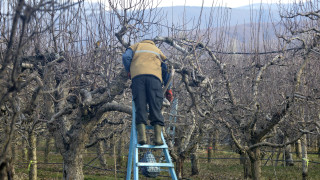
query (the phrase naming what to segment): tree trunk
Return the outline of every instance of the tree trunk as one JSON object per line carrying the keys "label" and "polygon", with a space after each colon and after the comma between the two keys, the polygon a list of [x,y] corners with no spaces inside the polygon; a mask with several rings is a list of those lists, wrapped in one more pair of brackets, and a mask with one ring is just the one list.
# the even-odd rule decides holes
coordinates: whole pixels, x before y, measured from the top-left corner
{"label": "tree trunk", "polygon": [[22,159],[25,160],[27,160],[27,156],[28,152],[26,145],[26,141],[23,137],[22,139],[21,148]]}
{"label": "tree trunk", "polygon": [[261,174],[261,165],[260,150],[261,149],[257,148],[252,151],[252,155],[250,157],[251,167],[252,175],[252,179],[255,180],[260,180]]}
{"label": "tree trunk", "polygon": [[113,155],[114,159],[114,176],[116,180],[117,178],[117,165],[116,150],[116,138],[114,135],[113,142],[113,146],[114,144],[113,149],[113,154],[114,156]]}
{"label": "tree trunk", "polygon": [[36,133],[35,135],[34,131],[30,131],[32,132],[28,132],[29,149],[28,151],[29,167],[28,165],[29,176],[29,180],[36,180],[37,178],[37,162],[36,145],[36,141],[37,143],[36,137]]}
{"label": "tree trunk", "polygon": [[212,157],[213,159],[213,154],[215,153],[218,148],[219,136],[219,131],[217,129],[213,131],[215,132],[214,133],[210,135],[210,142],[208,144],[208,162],[211,162]]}
{"label": "tree trunk", "polygon": [[214,141],[213,143],[214,139],[214,135],[212,132],[209,136],[209,138],[207,150],[207,162],[210,163],[211,161],[212,156],[213,158],[213,147]]}
{"label": "tree trunk", "polygon": [[281,148],[279,148],[278,153],[277,153],[275,162],[274,166],[277,166],[279,161],[280,153],[281,155]]}
{"label": "tree trunk", "polygon": [[5,145],[0,148],[0,180],[2,180],[13,179],[14,175],[14,171],[12,153],[12,149],[11,151],[12,146],[11,146],[13,135],[14,137],[14,131],[15,129],[13,125],[16,119],[14,117],[11,122],[11,126],[6,126],[5,129],[5,134],[8,135],[5,140]]}
{"label": "tree trunk", "polygon": [[104,156],[104,150],[103,143],[105,142],[101,141],[97,143],[97,154],[99,158],[98,157],[101,167],[105,169],[107,168],[107,165],[106,160]]}
{"label": "tree trunk", "polygon": [[199,158],[197,154],[198,146],[198,142],[193,149],[192,147],[192,151],[190,155],[191,165],[191,175],[198,175],[199,173],[200,166],[199,162]]}
{"label": "tree trunk", "polygon": [[197,154],[196,153],[192,153],[190,159],[191,157],[191,175],[198,175],[199,173],[199,159]]}
{"label": "tree trunk", "polygon": [[8,159],[2,159],[1,157],[0,162],[0,180],[8,180],[13,179],[14,175],[14,170],[13,168],[11,159],[7,158]]}
{"label": "tree trunk", "polygon": [[[46,119],[50,119],[54,113],[54,104],[50,95],[50,94],[45,93],[44,96],[44,111],[45,117]],[[50,141],[52,137],[53,136],[49,133],[46,133],[47,136],[45,144],[44,161],[44,163],[49,163],[48,158],[50,150]],[[45,81],[44,80],[45,85],[44,88],[45,91],[50,91],[48,90],[53,89],[52,83],[51,83],[53,78],[52,76],[46,75],[44,79]]]}
{"label": "tree trunk", "polygon": [[60,151],[57,145],[56,139],[54,139],[54,151],[57,155]]}
{"label": "tree trunk", "polygon": [[212,158],[213,158],[213,150],[212,146],[208,146],[207,151],[207,162],[210,163]]}
{"label": "tree trunk", "polygon": [[295,150],[297,158],[301,158],[301,156],[302,152],[300,151],[302,151],[301,148],[301,140],[299,139],[295,144]]}
{"label": "tree trunk", "polygon": [[50,150],[50,139],[51,139],[48,134],[48,137],[46,139],[44,153],[44,163],[48,163],[49,162],[48,159],[49,154]]}
{"label": "tree trunk", "polygon": [[307,149],[307,138],[305,134],[304,134],[301,139],[302,153],[302,178],[303,180],[307,179],[308,173],[308,164]]}
{"label": "tree trunk", "polygon": [[247,154],[245,153],[241,153],[240,151],[239,155],[240,153],[240,165],[241,163],[243,167],[244,179],[250,179],[251,177],[251,168],[250,168],[251,166],[249,158]]}
{"label": "tree trunk", "polygon": [[117,155],[117,163],[119,167],[122,167],[124,162],[123,161],[123,155],[124,143],[123,136],[120,134],[118,145],[117,152],[118,150]]}
{"label": "tree trunk", "polygon": [[[82,180],[84,179],[83,170],[83,155],[85,147],[85,143],[86,143],[88,139],[87,136],[88,129],[85,129],[89,126],[84,127],[81,123],[77,123],[79,124],[73,126],[67,131],[66,132],[66,127],[62,127],[57,124],[57,131],[53,131],[56,145],[60,152],[63,158],[63,180]],[[67,120],[63,118],[63,121],[67,122]],[[80,117],[76,119],[81,119],[81,117]]]}
{"label": "tree trunk", "polygon": [[108,148],[109,152],[109,156],[111,156],[111,158],[114,154],[113,150],[114,148],[114,144],[115,146],[114,142],[113,138],[114,138],[114,137],[108,141],[109,142],[108,146],[109,144],[109,150]]}
{"label": "tree trunk", "polygon": [[12,142],[11,147],[11,151],[12,161],[15,162],[17,157],[17,150],[16,145],[17,147],[16,133],[14,133]]}
{"label": "tree trunk", "polygon": [[320,159],[320,135],[318,135],[318,156]]}
{"label": "tree trunk", "polygon": [[219,131],[220,130],[216,129],[215,128],[214,135],[212,143],[212,147],[214,151],[218,149],[219,135]]}
{"label": "tree trunk", "polygon": [[[292,166],[294,165],[292,155],[291,149],[291,145],[287,145],[285,148],[285,160],[286,166]],[[285,136],[285,141],[286,143],[290,141],[289,140],[287,136]]]}
{"label": "tree trunk", "polygon": [[179,156],[176,162],[176,174],[178,179],[182,179],[183,177],[183,166],[185,158],[184,156],[179,155]]}
{"label": "tree trunk", "polygon": [[82,153],[80,153],[80,148],[79,151],[67,151],[67,152],[63,154],[63,179],[66,180],[82,180],[84,179],[83,170],[83,160]]}
{"label": "tree trunk", "polygon": [[89,130],[87,129],[79,123],[78,126],[74,126],[65,134],[67,135],[61,135],[61,132],[57,131],[55,135],[57,146],[59,149],[62,155],[63,159],[63,179],[66,180],[82,180],[84,179],[83,170],[83,155],[85,148],[85,144],[87,141],[87,133],[85,133]]}

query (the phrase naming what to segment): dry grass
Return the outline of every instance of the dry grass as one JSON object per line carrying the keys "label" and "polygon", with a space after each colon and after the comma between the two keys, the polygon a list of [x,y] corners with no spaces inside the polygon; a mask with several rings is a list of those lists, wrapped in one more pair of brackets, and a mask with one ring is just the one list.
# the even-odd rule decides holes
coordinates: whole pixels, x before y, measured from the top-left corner
{"label": "dry grass", "polygon": [[[214,156],[210,163],[207,162],[205,151],[199,152],[200,160],[200,174],[195,176],[191,176],[191,162],[186,159],[184,166],[184,177],[187,179],[198,180],[209,179],[232,179],[234,180],[243,179],[243,168],[239,160],[239,155],[233,152],[219,151],[215,152]],[[105,157],[107,160],[108,166],[108,170],[102,170],[97,158],[89,164],[94,167],[85,166],[84,169],[85,179],[89,180],[110,179],[124,179],[126,171],[126,163],[127,159],[124,155],[123,164],[117,166],[117,173],[115,174],[114,160],[113,156],[106,154]],[[262,167],[262,179],[276,179],[280,180],[291,179],[301,179],[301,174],[302,170],[300,162],[295,162],[295,165],[290,167],[284,167],[281,161],[276,167],[272,165],[272,161],[268,161],[267,165]],[[43,151],[38,151],[38,180],[46,179],[47,180],[62,179],[62,158],[60,154],[51,152],[49,159],[49,164],[43,164]],[[15,166],[17,175],[16,179],[28,179],[28,163],[20,159]],[[319,179],[320,175],[320,164],[309,163],[309,174],[308,179],[313,180]],[[88,153],[84,154],[84,159],[85,165],[97,156],[95,153],[88,151]],[[168,172],[163,171],[160,176],[154,179],[171,179]],[[309,159],[312,161],[320,162],[320,159],[318,155],[309,155]],[[150,179],[140,175],[140,179]],[[299,160],[295,157],[294,155],[294,160]],[[264,165],[265,159],[262,164]]]}

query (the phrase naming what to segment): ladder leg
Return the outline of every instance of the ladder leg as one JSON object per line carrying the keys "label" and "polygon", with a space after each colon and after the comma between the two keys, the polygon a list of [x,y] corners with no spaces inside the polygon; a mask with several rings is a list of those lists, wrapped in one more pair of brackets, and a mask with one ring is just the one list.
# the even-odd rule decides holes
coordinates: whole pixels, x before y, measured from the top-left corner
{"label": "ladder leg", "polygon": [[137,165],[139,160],[138,157],[138,148],[134,148],[134,152],[135,150],[134,155],[134,170],[133,177],[134,175],[134,180],[138,180],[139,178],[139,170]]}
{"label": "ladder leg", "polygon": [[135,108],[134,101],[132,101],[132,123],[130,137],[129,151],[128,158],[127,167],[127,171],[126,180],[131,180],[132,165],[133,165],[133,169],[134,179],[137,179],[135,178],[136,166],[136,161],[135,163],[136,158],[135,153],[136,155],[136,145],[137,141],[136,138],[135,115]]}
{"label": "ladder leg", "polygon": [[[130,138],[129,150],[127,165],[127,171],[126,180],[130,180],[131,178],[132,165],[133,153],[133,147],[134,149],[133,145],[134,146],[133,140],[134,139]],[[130,136],[131,138],[133,134],[133,130],[131,127],[131,131]]]}
{"label": "ladder leg", "polygon": [[[169,152],[168,148],[167,148],[163,149],[163,150],[165,157],[167,163],[172,163],[172,162]],[[175,171],[173,167],[169,167],[169,171],[172,178],[172,180],[177,180],[177,177]],[[165,143],[165,139],[164,138],[163,133],[161,133],[161,137],[163,142]]]}

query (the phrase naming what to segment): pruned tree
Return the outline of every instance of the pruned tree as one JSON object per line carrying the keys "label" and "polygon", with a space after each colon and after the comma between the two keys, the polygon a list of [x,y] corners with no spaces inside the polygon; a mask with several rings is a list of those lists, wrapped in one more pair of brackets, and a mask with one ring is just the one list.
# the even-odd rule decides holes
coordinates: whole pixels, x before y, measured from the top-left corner
{"label": "pruned tree", "polygon": [[[175,97],[179,98],[179,117],[175,143],[166,135],[171,155],[175,161],[178,177],[183,178],[183,162],[191,154],[192,168],[192,176],[199,173],[198,158],[196,152],[206,136],[213,132],[214,126],[225,126],[219,130],[233,140],[237,150],[244,158],[245,179],[250,171],[253,179],[261,179],[261,152],[267,147],[287,147],[301,138],[303,147],[302,158],[307,159],[305,133],[315,132],[319,125],[318,103],[319,97],[318,77],[319,31],[319,4],[318,0],[288,9],[281,8],[282,17],[281,26],[250,22],[250,29],[242,30],[250,32],[250,36],[240,41],[237,37],[241,32],[238,27],[232,33],[228,23],[230,10],[226,8],[219,8],[220,17],[213,17],[212,12],[205,31],[200,28],[201,20],[191,22],[183,19],[179,24],[168,26],[161,11],[153,1],[109,0],[106,4],[96,3],[44,0],[31,2],[22,0],[2,3],[9,11],[0,14],[1,25],[0,50],[0,82],[1,132],[6,132],[6,136],[1,135],[0,177],[12,177],[14,172],[10,147],[16,130],[22,134],[28,133],[30,145],[29,160],[36,161],[34,137],[45,127],[49,130],[63,158],[63,179],[84,179],[82,154],[86,148],[97,146],[98,157],[103,157],[104,151],[100,142],[117,141],[117,136],[123,133],[127,137],[130,128],[131,98],[128,79],[122,65],[121,53],[132,44],[146,38],[155,40],[169,59],[168,64],[176,73],[173,79],[173,86]],[[271,27],[275,30],[278,39],[268,39],[269,32],[263,30]],[[31,163],[30,180],[35,178],[36,163]],[[276,134],[282,131],[287,139],[278,142]],[[307,177],[306,159],[303,163],[303,177]],[[129,139],[119,139],[120,150],[123,142]],[[262,7],[256,17],[261,20]],[[188,23],[194,23],[191,29],[186,29]],[[106,166],[105,160],[101,158],[101,165]],[[114,148],[112,152],[122,154]],[[170,113],[165,113],[167,120]]]}
{"label": "pruned tree", "polygon": [[[2,126],[7,127],[7,133],[3,140],[3,145],[1,149],[0,162],[0,177],[6,179],[4,178],[12,179],[14,175],[13,161],[10,151],[11,143],[17,128],[23,127],[25,123],[29,123],[30,127],[28,130],[29,133],[34,133],[34,129],[38,123],[36,107],[38,106],[39,98],[43,88],[43,84],[40,71],[43,64],[46,59],[42,59],[43,61],[33,62],[37,64],[32,64],[28,62],[30,59],[27,54],[31,55],[32,47],[31,45],[39,35],[47,31],[47,28],[52,26],[52,24],[45,26],[32,26],[38,19],[37,13],[41,11],[40,16],[46,12],[46,8],[52,5],[61,10],[62,9],[69,6],[68,2],[59,4],[53,1],[27,2],[22,0],[18,1],[1,1],[2,11],[0,16],[1,20],[1,56],[0,79],[2,85],[0,89],[1,93],[0,100],[0,105],[4,113],[2,115]],[[36,176],[31,175],[32,179]]]}

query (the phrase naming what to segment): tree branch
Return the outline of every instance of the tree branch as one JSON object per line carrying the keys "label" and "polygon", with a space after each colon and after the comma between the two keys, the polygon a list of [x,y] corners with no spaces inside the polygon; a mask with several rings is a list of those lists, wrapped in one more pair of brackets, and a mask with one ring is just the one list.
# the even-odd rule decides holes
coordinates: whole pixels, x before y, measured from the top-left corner
{"label": "tree branch", "polygon": [[266,146],[275,148],[279,148],[284,147],[286,146],[294,143],[301,138],[301,136],[307,133],[308,132],[304,132],[302,133],[296,138],[286,143],[282,144],[276,144],[267,142],[263,142],[255,144],[251,146],[249,146],[250,151],[251,150],[259,147]]}

